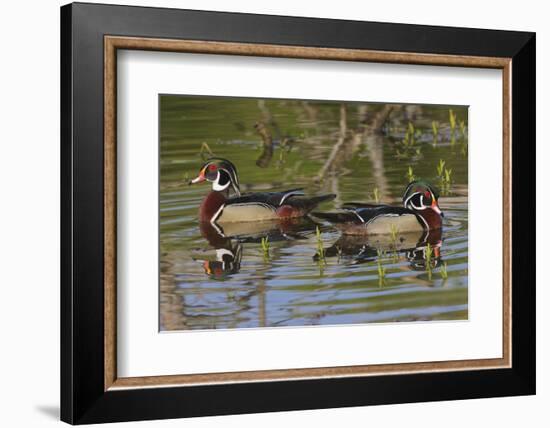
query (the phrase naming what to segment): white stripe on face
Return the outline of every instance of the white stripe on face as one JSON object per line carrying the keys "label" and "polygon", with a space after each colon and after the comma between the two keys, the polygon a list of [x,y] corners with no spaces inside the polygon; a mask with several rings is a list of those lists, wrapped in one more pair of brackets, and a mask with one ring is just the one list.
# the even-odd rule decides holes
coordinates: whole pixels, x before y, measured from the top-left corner
{"label": "white stripe on face", "polygon": [[241,195],[239,188],[238,179],[236,173],[232,168],[231,172],[224,168],[220,168],[221,171],[225,171],[226,172],[228,176],[230,181],[230,185],[232,186],[235,193],[239,196]]}
{"label": "white stripe on face", "polygon": [[[424,207],[423,200],[424,202],[424,197],[423,193],[419,192],[416,192],[412,194],[404,201],[404,205],[406,209],[410,201],[410,206],[411,205],[415,210],[423,210],[429,207],[425,206]],[[411,200],[411,203],[410,200],[416,195],[420,195],[421,199],[421,203],[422,205],[421,207],[417,207]]]}

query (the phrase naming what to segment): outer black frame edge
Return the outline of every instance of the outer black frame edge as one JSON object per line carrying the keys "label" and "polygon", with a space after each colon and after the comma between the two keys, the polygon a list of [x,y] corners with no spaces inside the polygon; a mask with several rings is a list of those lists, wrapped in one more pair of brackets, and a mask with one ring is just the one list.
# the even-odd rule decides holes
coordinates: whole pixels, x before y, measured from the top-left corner
{"label": "outer black frame edge", "polygon": [[[535,394],[535,260],[519,249],[535,245],[534,205],[535,179],[535,34],[530,33],[317,19],[89,4],[74,4],[61,7],[61,341],[61,420],[76,424],[292,410]],[[117,35],[335,47],[431,53],[513,57],[512,112],[513,205],[530,208],[513,211],[513,271],[512,304],[513,334],[513,368],[506,369],[329,379],[249,383],[243,384],[103,391],[103,58],[103,38],[105,34]]]}
{"label": "outer black frame edge", "polygon": [[[534,395],[536,387],[536,260],[520,249],[533,248],[536,244],[536,37],[534,32],[527,42],[513,58],[512,68],[512,181],[512,348],[513,366]],[[521,206],[521,210],[514,208]]]}
{"label": "outer black frame edge", "polygon": [[72,106],[72,9],[69,5],[61,8],[60,13],[61,32],[60,43],[61,60],[60,67],[61,77],[60,86],[61,90],[60,97],[61,114],[60,120],[61,145],[60,149],[61,163],[60,184],[61,188],[60,207],[61,233],[60,246],[61,252],[60,263],[61,290],[60,319],[61,326],[60,343],[60,371],[61,375],[60,402],[60,415],[62,420],[70,423],[74,422],[73,411],[74,403],[73,399],[72,330],[72,256],[72,214],[71,210],[72,200]]}
{"label": "outer black frame edge", "polygon": [[525,32],[389,23],[253,14],[145,7],[81,3],[72,3],[78,16],[97,31],[113,35],[161,38],[182,38],[193,40],[230,41],[235,42],[364,49],[409,52],[506,57],[513,57],[529,39],[533,33]]}

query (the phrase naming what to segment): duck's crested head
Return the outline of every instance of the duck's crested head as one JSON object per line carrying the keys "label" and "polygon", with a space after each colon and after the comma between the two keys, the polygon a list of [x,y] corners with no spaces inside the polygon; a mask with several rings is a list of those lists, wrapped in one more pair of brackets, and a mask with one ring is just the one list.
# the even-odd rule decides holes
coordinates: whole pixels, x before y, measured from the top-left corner
{"label": "duck's crested head", "polygon": [[230,188],[238,195],[240,195],[240,191],[237,170],[234,164],[229,160],[221,158],[210,158],[202,165],[199,171],[199,175],[194,179],[189,182],[190,185],[206,181],[212,182],[212,189],[215,191],[224,191]]}
{"label": "duck's crested head", "polygon": [[439,190],[435,186],[424,180],[415,180],[410,182],[403,195],[403,206],[414,211],[420,211],[428,209],[432,209],[439,215],[444,216],[438,204],[439,194]]}

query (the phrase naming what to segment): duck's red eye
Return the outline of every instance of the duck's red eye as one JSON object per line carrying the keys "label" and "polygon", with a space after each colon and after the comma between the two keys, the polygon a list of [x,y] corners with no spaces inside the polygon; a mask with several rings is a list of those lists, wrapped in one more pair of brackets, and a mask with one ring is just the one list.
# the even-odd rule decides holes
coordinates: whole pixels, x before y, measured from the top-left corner
{"label": "duck's red eye", "polygon": [[431,193],[429,191],[425,191],[424,195],[425,195],[426,198],[430,198],[431,197]]}
{"label": "duck's red eye", "polygon": [[215,171],[217,170],[217,166],[213,164],[209,165],[208,169],[211,171]]}

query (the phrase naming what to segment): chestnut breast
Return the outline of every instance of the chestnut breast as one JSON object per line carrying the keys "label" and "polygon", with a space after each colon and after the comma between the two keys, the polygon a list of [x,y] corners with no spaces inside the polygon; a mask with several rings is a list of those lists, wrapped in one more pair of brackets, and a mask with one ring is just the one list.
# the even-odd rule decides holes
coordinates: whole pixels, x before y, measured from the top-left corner
{"label": "chestnut breast", "polygon": [[209,222],[212,218],[226,201],[226,197],[220,192],[215,191],[211,191],[203,200],[199,208],[199,218],[201,222]]}
{"label": "chestnut breast", "polygon": [[429,227],[429,229],[440,229],[442,226],[442,220],[441,215],[437,213],[437,212],[430,208],[426,208],[428,209],[416,211],[416,213],[422,217],[427,223]]}

